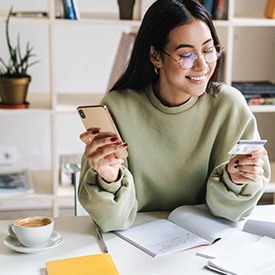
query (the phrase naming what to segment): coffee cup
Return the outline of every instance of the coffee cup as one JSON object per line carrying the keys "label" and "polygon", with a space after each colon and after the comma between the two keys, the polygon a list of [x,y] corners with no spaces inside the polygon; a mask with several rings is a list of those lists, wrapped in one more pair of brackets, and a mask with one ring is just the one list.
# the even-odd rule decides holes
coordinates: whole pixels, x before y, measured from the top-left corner
{"label": "coffee cup", "polygon": [[51,218],[43,216],[35,216],[33,217],[20,218],[16,220],[8,226],[8,230],[11,236],[18,239],[18,240],[23,246],[30,247],[44,247],[47,245],[50,238],[53,232],[54,222]]}

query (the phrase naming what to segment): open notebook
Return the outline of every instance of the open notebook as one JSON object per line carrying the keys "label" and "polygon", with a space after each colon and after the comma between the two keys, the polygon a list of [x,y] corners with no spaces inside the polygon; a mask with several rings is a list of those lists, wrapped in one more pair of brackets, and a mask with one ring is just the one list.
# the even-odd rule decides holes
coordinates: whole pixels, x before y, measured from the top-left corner
{"label": "open notebook", "polygon": [[215,218],[208,210],[205,206],[181,206],[172,211],[167,219],[156,220],[121,231],[115,231],[114,233],[125,240],[152,256],[154,257],[168,254],[196,247],[198,246],[209,245],[238,228],[242,228],[243,224],[242,222],[236,223],[220,218]]}

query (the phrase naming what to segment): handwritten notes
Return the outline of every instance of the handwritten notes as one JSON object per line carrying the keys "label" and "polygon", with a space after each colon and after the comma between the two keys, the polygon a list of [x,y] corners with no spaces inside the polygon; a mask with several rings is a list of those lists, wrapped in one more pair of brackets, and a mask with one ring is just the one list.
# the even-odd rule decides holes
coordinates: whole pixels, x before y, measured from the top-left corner
{"label": "handwritten notes", "polygon": [[167,220],[163,219],[152,221],[142,225],[136,226],[124,231],[117,231],[114,233],[126,240],[137,247],[141,249],[150,255],[154,257],[184,250],[201,245],[207,245],[210,243],[208,241]]}

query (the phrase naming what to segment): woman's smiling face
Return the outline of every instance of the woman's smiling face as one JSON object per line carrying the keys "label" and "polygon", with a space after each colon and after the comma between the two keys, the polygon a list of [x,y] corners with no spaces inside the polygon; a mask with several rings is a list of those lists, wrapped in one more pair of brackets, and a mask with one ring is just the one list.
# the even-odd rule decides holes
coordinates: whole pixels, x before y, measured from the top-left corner
{"label": "woman's smiling face", "polygon": [[[192,96],[199,96],[205,92],[207,84],[215,69],[216,61],[212,63],[206,63],[204,56],[205,52],[215,45],[214,44],[209,27],[203,22],[199,20],[193,20],[190,24],[178,26],[171,31],[168,36],[168,42],[163,50],[170,55],[170,57],[163,53],[161,61],[159,65],[159,81],[156,95],[166,106],[177,106],[187,101]],[[199,56],[191,68],[182,70],[177,61],[184,55],[195,52]]]}

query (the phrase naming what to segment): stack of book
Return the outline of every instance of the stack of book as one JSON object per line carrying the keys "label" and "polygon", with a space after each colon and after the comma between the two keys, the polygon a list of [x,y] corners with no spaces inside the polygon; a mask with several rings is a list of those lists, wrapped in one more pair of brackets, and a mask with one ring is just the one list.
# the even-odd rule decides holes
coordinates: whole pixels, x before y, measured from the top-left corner
{"label": "stack of book", "polygon": [[248,82],[232,82],[232,86],[238,89],[245,97],[248,104],[249,105],[271,105],[275,104],[275,84],[269,81],[250,81]]}

